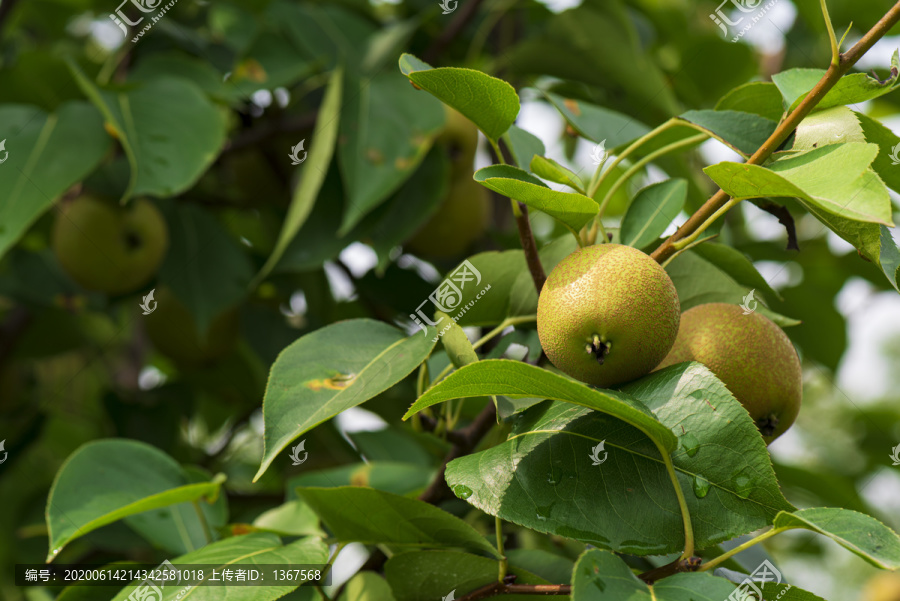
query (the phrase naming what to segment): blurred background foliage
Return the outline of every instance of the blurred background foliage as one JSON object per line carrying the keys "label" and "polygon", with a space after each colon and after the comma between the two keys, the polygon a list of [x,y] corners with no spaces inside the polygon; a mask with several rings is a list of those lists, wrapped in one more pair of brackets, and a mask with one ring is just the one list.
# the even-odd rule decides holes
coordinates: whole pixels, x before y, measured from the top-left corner
{"label": "blurred background foliage", "polygon": [[[125,38],[107,15],[117,9],[112,0],[1,0],[0,7],[0,104],[27,103],[51,113],[67,102],[87,100],[75,70],[118,94],[132,94],[139,84],[174,77],[204,106],[193,109],[178,97],[156,96],[143,105],[142,119],[159,124],[161,135],[197,126],[202,111],[218,115],[224,136],[197,177],[146,190],[162,210],[170,233],[169,254],[152,285],[184,301],[178,323],[195,330],[223,320],[230,324],[213,349],[175,358],[148,337],[136,294],[112,298],[83,290],[65,275],[49,246],[53,211],[40,216],[0,259],[0,435],[10,456],[0,468],[0,598],[24,599],[9,583],[11,563],[41,563],[48,547],[43,508],[53,477],[66,457],[83,442],[112,436],[147,441],[200,471],[227,473],[226,496],[208,518],[213,525],[251,523],[300,483],[356,483],[414,496],[426,487],[445,450],[440,442],[397,424],[416,393],[410,378],[365,405],[308,433],[309,461],[299,469],[282,462],[251,486],[261,453],[260,406],[269,366],[288,343],[335,320],[365,316],[408,325],[413,300],[426,298],[443,272],[469,253],[518,247],[508,202],[492,201],[488,229],[463,252],[441,259],[408,252],[402,242],[434,214],[451,175],[434,152],[419,164],[363,173],[353,136],[364,127],[342,117],[336,160],[325,166],[325,182],[309,217],[265,282],[246,292],[275,245],[300,174],[287,156],[300,140],[315,154],[314,128],[330,73],[340,63],[350,103],[378,94],[366,130],[371,144],[400,144],[391,137],[407,120],[432,131],[440,127],[439,105],[423,94],[413,97],[420,107],[410,112],[408,84],[396,69],[398,53],[408,51],[438,66],[468,66],[504,78],[521,90],[523,106],[518,125],[541,138],[549,156],[581,173],[590,168],[590,144],[573,136],[536,87],[614,109],[652,127],[689,108],[710,108],[733,87],[792,67],[825,67],[830,50],[817,0],[777,0],[770,13],[737,44],[725,39],[710,18],[716,2],[689,0],[460,0],[456,13],[442,16],[437,0],[219,1],[180,0],[136,44]],[[806,376],[804,407],[794,428],[770,449],[787,498],[796,505],[832,505],[858,509],[900,530],[900,471],[890,465],[889,450],[900,441],[900,300],[877,270],[795,204],[788,205],[797,223],[800,251],[785,250],[786,234],[776,218],[745,202],[725,220],[721,239],[749,256],[782,298],[770,307],[780,314],[803,317],[803,324],[786,330],[803,357]],[[777,539],[768,549],[802,587],[832,599],[857,599],[874,570],[823,538],[802,533]],[[74,542],[57,561],[99,563],[120,557],[152,562],[200,543],[193,532],[179,539],[163,529],[117,522]],[[621,215],[636,188],[671,174],[691,181],[688,211],[697,207],[713,189],[699,167],[735,156],[713,140],[691,155],[654,166],[614,203],[609,215]],[[829,0],[832,22],[853,42],[892,5],[887,1]],[[69,194],[121,194],[129,173],[122,151],[110,151],[107,160]],[[853,108],[878,117],[900,134],[899,97],[890,94]],[[900,33],[877,44],[859,67],[883,69],[900,41]],[[565,540],[543,541],[524,531],[519,544],[576,556]],[[533,213],[534,232],[541,245],[560,235],[551,220]],[[196,149],[189,147],[164,155],[172,162],[188,161]],[[488,164],[487,148],[480,146],[475,165]],[[29,599],[54,599],[51,591],[32,592]],[[461,501],[456,512],[478,523]]]}

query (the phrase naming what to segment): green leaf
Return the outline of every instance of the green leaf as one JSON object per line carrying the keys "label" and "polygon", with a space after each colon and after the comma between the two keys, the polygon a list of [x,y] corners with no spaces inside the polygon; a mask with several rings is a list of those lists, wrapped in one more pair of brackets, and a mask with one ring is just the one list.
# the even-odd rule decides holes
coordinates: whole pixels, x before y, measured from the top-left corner
{"label": "green leaf", "polygon": [[539,397],[568,402],[602,412],[618,418],[640,430],[666,450],[671,451],[676,447],[676,438],[669,429],[661,424],[644,406],[629,395],[610,390],[599,390],[582,383],[529,364],[508,360],[484,360],[464,367],[451,374],[417,399],[404,416],[404,420],[425,408],[447,400],[494,395],[504,395],[511,398]]}
{"label": "green leaf", "polygon": [[345,187],[344,214],[339,235],[346,234],[371,211],[397,190],[416,169],[444,124],[444,111],[438,102],[417,92],[404,77],[394,72],[384,72],[369,78],[348,77],[352,83],[346,86],[338,146],[338,155]]}
{"label": "green leaf", "polygon": [[750,82],[733,89],[720,99],[716,105],[714,110],[729,110],[755,114],[775,122],[779,122],[784,112],[781,93],[775,84],[768,82]]}
{"label": "green leaf", "polygon": [[708,573],[681,573],[658,581],[651,587],[638,578],[623,560],[610,552],[592,548],[580,556],[573,571],[572,592],[572,601],[605,601],[609,599],[618,599],[632,601],[726,601],[735,591],[735,586],[727,580],[713,576]]}
{"label": "green leaf", "polygon": [[845,106],[839,106],[821,111],[815,112],[805,118],[796,129],[792,151],[811,150],[820,146],[831,144],[851,142],[866,142],[862,127],[855,113]]}
{"label": "green leaf", "polygon": [[[265,264],[250,287],[255,288],[278,263],[286,250],[309,216],[326,176],[334,151],[340,119],[343,71],[337,68],[332,74],[319,110],[315,129],[308,147],[304,146],[308,161],[302,169],[302,177],[293,194],[292,200],[274,248]],[[296,155],[301,156],[299,150]]]}
{"label": "green leaf", "polygon": [[217,495],[224,479],[221,475],[208,482],[193,483],[182,467],[170,457],[155,447],[137,441],[121,439],[108,439],[85,443],[70,456],[57,473],[47,501],[47,520],[50,548],[47,558],[48,563],[71,541],[100,527],[141,512]]}
{"label": "green leaf", "polygon": [[142,57],[128,74],[129,81],[145,81],[161,77],[177,77],[191,81],[198,86],[207,94],[217,100],[231,104],[236,104],[246,97],[242,90],[228,82],[223,81],[223,75],[208,62],[179,51],[167,51],[148,54]]}
{"label": "green leaf", "polygon": [[552,93],[546,92],[545,96],[562,115],[568,124],[583,137],[595,143],[606,142],[606,148],[613,149],[622,147],[649,132],[650,128],[630,116],[582,101],[565,97]]}
{"label": "green leaf", "polygon": [[265,427],[263,458],[254,482],[263,474],[278,454],[300,435],[347,409],[358,405],[391,387],[412,372],[431,353],[435,329],[406,338],[400,330],[383,323],[367,319],[355,319],[334,323],[300,338],[284,350],[272,366],[263,403],[263,415]]}
{"label": "green leaf", "polygon": [[[507,441],[487,450],[449,462],[445,478],[456,495],[484,512],[537,531],[567,537],[620,552],[641,555],[681,552],[685,539],[677,497],[655,444],[637,429],[606,414],[559,402],[539,404],[519,416]],[[653,412],[663,426],[680,437],[671,458],[692,519],[697,547],[702,549],[771,524],[778,512],[793,510],[780,491],[761,436],[749,414],[712,373],[698,363],[676,365],[654,373],[622,389],[627,398],[637,398]],[[545,395],[528,380],[518,377],[522,394]],[[600,466],[592,459],[593,449],[602,441],[605,445]],[[464,374],[476,366],[467,366],[456,373]]]}
{"label": "green leaf", "polygon": [[320,527],[317,515],[308,505],[299,500],[292,500],[273,508],[259,515],[253,522],[254,527],[280,535],[291,536],[315,536],[324,538],[325,534]]}
{"label": "green leaf", "polygon": [[[414,551],[392,555],[385,565],[385,575],[397,601],[410,601],[437,600],[445,598],[459,598],[481,587],[496,581],[499,567],[497,560],[456,551],[437,550],[433,551]],[[549,584],[548,582],[511,564],[508,571],[517,575],[517,584]],[[502,595],[502,601],[534,601],[535,595]],[[553,600],[566,601],[569,596],[556,596]]]}
{"label": "green leaf", "polygon": [[380,460],[339,466],[306,473],[292,478],[287,482],[288,498],[296,498],[295,489],[299,487],[316,487],[363,486],[399,495],[416,495],[425,490],[434,477],[435,469],[428,465],[415,465],[403,462]]}
{"label": "green leaf", "polygon": [[338,601],[396,601],[390,586],[384,578],[374,572],[358,572],[354,577],[347,582],[343,589]]}
{"label": "green leaf", "polygon": [[[855,73],[843,76],[816,106],[815,110],[822,110],[836,106],[855,104],[876,98],[892,91],[897,86],[900,64],[896,50],[891,60],[892,66],[891,75],[883,82],[866,73]],[[784,98],[785,104],[790,106],[789,111],[793,111],[827,72],[821,69],[796,68],[773,75],[772,79]]]}
{"label": "green leaf", "polygon": [[509,129],[502,137],[514,159],[517,166],[524,170],[529,170],[533,157],[544,155],[546,151],[543,142],[535,135],[512,124]]}
{"label": "green leaf", "polygon": [[530,171],[539,177],[557,183],[568,186],[573,189],[583,191],[585,187],[584,182],[577,175],[554,160],[541,156],[535,155],[532,159],[530,166]]}
{"label": "green leaf", "polygon": [[224,111],[209,100],[200,87],[188,80],[172,77],[161,77],[149,80],[124,91],[105,90],[95,86],[73,62],[70,67],[82,91],[100,111],[124,150],[132,170],[127,188],[122,197],[123,202],[134,196],[148,195],[159,197],[174,196],[192,187],[218,156],[226,139],[227,120]]}
{"label": "green leaf", "polygon": [[693,252],[712,264],[732,279],[736,283],[748,289],[761,290],[767,297],[781,299],[780,295],[773,289],[747,256],[730,246],[714,242],[708,242],[693,248]]}
{"label": "green leaf", "polygon": [[[467,364],[473,363],[479,361],[478,356],[474,349],[472,344],[461,327],[448,315],[438,310],[435,315],[437,321],[441,322],[442,328],[441,330],[442,334],[440,339],[451,362],[457,368]],[[447,322],[442,322],[443,317],[447,319]]]}
{"label": "green leaf", "polygon": [[900,191],[900,171],[897,167],[900,159],[896,161],[892,158],[895,154],[894,150],[900,142],[900,138],[881,123],[862,113],[854,113],[862,128],[865,138],[868,142],[878,144],[880,150],[871,166],[874,171],[880,176],[886,185],[896,191]]}
{"label": "green leaf", "polygon": [[385,544],[391,546],[420,548],[431,547],[457,547],[489,554],[499,558],[500,554],[477,530],[459,518],[425,502],[367,488],[350,486],[335,488],[299,488],[297,493],[320,517],[339,542],[361,542],[365,544]]}
{"label": "green leaf", "polygon": [[592,219],[600,209],[598,203],[589,197],[576,193],[559,192],[551,189],[538,179],[524,170],[508,165],[494,165],[477,170],[473,178],[486,187],[505,196],[524,203],[531,208],[545,212],[576,231]]}
{"label": "green leaf", "polygon": [[762,146],[775,130],[777,126],[775,122],[751,113],[746,113],[730,110],[701,110],[699,111],[689,111],[679,116],[680,119],[693,123],[743,156],[748,157],[754,153]]}
{"label": "green leaf", "polygon": [[567,584],[571,582],[574,565],[574,561],[555,553],[536,548],[519,548],[517,549],[509,549],[505,551],[510,563],[518,568],[522,568],[554,584]]}
{"label": "green leaf", "polygon": [[513,124],[519,111],[519,99],[514,88],[508,83],[476,70],[446,67],[442,68],[434,68],[410,54],[402,54],[399,63],[401,72],[418,87],[427,91],[471,120],[490,140],[497,141]]}
{"label": "green leaf", "polygon": [[735,198],[796,197],[806,205],[810,205],[846,219],[884,224],[892,227],[890,198],[886,188],[876,174],[868,169],[878,152],[878,146],[874,144],[846,143],[825,146],[779,159],[766,167],[725,162],[705,168],[704,172],[729,195]]}
{"label": "green leaf", "polygon": [[784,512],[779,513],[775,520],[774,527],[780,529],[806,529],[825,535],[871,564],[882,569],[895,570],[900,569],[900,536],[875,518],[852,510],[836,508],[807,508],[792,513]]}
{"label": "green leaf", "polygon": [[0,171],[0,189],[4,190],[0,198],[0,258],[4,255],[39,217],[71,186],[93,171],[111,147],[111,140],[104,130],[101,116],[91,105],[80,101],[69,101],[59,106],[56,112],[49,115],[39,108],[25,105],[0,105],[0,131],[4,132],[5,150],[0,152],[4,162]]}
{"label": "green leaf", "polygon": [[[245,535],[232,537],[209,545],[171,560],[175,566],[207,565],[218,566],[217,573],[221,574],[220,568],[254,568],[260,565],[283,565],[287,567],[325,565],[328,559],[328,548],[319,538],[306,537],[283,546],[278,536],[267,533],[253,533]],[[300,582],[296,584],[280,586],[269,585],[261,587],[205,584],[192,588],[185,594],[184,586],[166,586],[162,588],[163,595],[159,601],[179,601],[184,598],[193,601],[214,601],[224,599],[231,601],[275,601],[299,587]],[[140,583],[136,581],[121,590],[112,601],[130,601],[135,598],[133,594]]]}
{"label": "green leaf", "polygon": [[183,301],[196,322],[198,335],[204,340],[208,329],[214,318],[229,308],[239,303],[246,295],[253,268],[249,258],[238,244],[209,212],[193,204],[181,203],[164,205],[164,213],[168,225],[169,249],[159,273],[160,281],[168,284],[178,298]]}
{"label": "green leaf", "polygon": [[[498,324],[507,317],[509,308],[511,291],[519,274],[528,270],[522,250],[510,250],[501,252],[491,251],[477,254],[466,259],[479,273],[482,279],[474,285],[468,285],[461,289],[461,299],[456,307],[465,307],[470,303],[475,302],[457,321],[460,326],[493,325]],[[423,300],[421,307],[430,307],[428,300]],[[447,275],[453,275],[460,268],[458,266]],[[480,298],[476,297],[489,286],[489,288]]]}
{"label": "green leaf", "polygon": [[[741,261],[733,253],[716,248],[704,255],[699,254],[698,247],[682,253],[670,262],[665,269],[672,280],[678,294],[682,312],[698,305],[715,302],[724,302],[732,304],[740,304],[749,293],[753,285],[759,283],[757,279],[750,276],[745,264],[742,268]],[[797,320],[775,313],[766,307],[760,305],[757,310],[780,326],[785,327],[800,324]],[[766,287],[759,286],[763,291]]]}
{"label": "green leaf", "polygon": [[675,178],[647,186],[638,192],[625,214],[623,218],[620,233],[622,244],[638,248],[643,248],[656,241],[682,210],[687,197],[687,181]]}

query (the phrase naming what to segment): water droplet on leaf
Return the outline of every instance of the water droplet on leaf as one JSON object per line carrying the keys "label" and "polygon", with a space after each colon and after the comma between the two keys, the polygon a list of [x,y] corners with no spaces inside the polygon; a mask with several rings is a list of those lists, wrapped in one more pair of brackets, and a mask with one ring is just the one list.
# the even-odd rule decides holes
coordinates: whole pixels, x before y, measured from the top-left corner
{"label": "water droplet on leaf", "polygon": [[708,493],[710,486],[709,481],[702,476],[696,475],[693,480],[693,490],[697,498],[704,498]]}

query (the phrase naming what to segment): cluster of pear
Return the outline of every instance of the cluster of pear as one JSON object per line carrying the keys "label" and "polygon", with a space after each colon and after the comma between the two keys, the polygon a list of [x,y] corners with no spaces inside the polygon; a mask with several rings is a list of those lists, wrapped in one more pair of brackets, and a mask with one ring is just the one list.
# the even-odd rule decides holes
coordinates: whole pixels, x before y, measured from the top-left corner
{"label": "cluster of pear", "polygon": [[543,350],[553,365],[569,375],[594,386],[609,388],[626,383],[655,370],[686,361],[698,361],[710,369],[748,411],[768,444],[789,429],[799,412],[802,394],[802,376],[799,358],[790,340],[778,326],[757,311],[746,315],[739,305],[712,303],[695,306],[682,314],[676,289],[665,270],[649,256],[634,248],[611,243],[581,248],[561,261],[549,275],[538,299],[537,328]]}
{"label": "cluster of pear", "polygon": [[[165,219],[154,203],[145,199],[135,200],[123,206],[113,201],[85,194],[61,203],[54,222],[52,234],[52,248],[62,268],[74,281],[87,290],[117,296],[135,292],[153,280],[163,262],[168,246],[168,231]],[[237,340],[238,317],[235,311],[225,312],[216,318],[205,335],[201,335],[189,310],[166,286],[156,289],[156,306],[145,321],[148,337],[157,349],[180,364],[193,365],[208,363],[230,352]]]}
{"label": "cluster of pear", "polygon": [[450,162],[450,177],[448,190],[435,213],[406,243],[406,247],[414,253],[425,257],[441,259],[459,256],[477,239],[483,235],[489,222],[489,202],[487,190],[473,179],[473,167],[478,141],[478,130],[471,121],[455,110],[445,105],[446,124],[442,132],[435,141],[435,146],[444,152]]}

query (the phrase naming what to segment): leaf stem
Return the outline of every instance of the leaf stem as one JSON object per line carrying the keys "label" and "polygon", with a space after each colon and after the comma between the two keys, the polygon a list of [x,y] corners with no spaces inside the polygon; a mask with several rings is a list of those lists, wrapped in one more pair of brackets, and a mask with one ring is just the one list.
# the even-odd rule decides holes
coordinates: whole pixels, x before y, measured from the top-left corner
{"label": "leaf stem", "polygon": [[202,510],[199,504],[198,500],[194,499],[192,503],[198,516],[207,544],[213,543],[214,539],[211,530],[205,515]]}
{"label": "leaf stem", "polygon": [[505,554],[502,527],[502,521],[499,517],[495,517],[495,529],[497,549],[501,556],[501,558],[498,563],[499,567],[498,580],[502,584],[507,574],[508,566],[508,561]]}
{"label": "leaf stem", "polygon": [[522,316],[510,317],[505,319],[496,327],[473,344],[473,349],[477,350],[479,348],[488,341],[499,334],[508,327],[531,322],[536,321],[537,317],[535,314]]}
{"label": "leaf stem", "polygon": [[709,227],[720,217],[726,213],[740,202],[742,198],[731,199],[708,218],[690,235],[672,244],[673,248],[677,250],[681,250],[689,246]]}
{"label": "leaf stem", "polygon": [[663,262],[661,265],[664,268],[672,262],[676,258],[682,253],[703,243],[711,240],[717,237],[720,234],[714,234],[707,237],[693,242],[680,249]]}
{"label": "leaf stem", "polygon": [[682,515],[685,538],[684,552],[682,554],[680,559],[690,559],[694,554],[694,536],[690,514],[682,488],[678,480],[670,454],[658,443],[656,443],[665,464],[666,469],[673,484]]}
{"label": "leaf stem", "polygon": [[710,570],[739,553],[765,540],[790,528],[771,528],[771,529],[756,537],[744,543],[701,565],[697,571],[705,571]]}
{"label": "leaf stem", "polygon": [[[862,56],[900,20],[900,2],[897,2],[856,44],[845,53],[841,54],[837,64],[830,64],[825,74],[794,110],[787,115],[772,134],[754,154],[747,160],[746,164],[760,165],[774,153],[788,138],[802,121],[821,101],[825,96]],[[673,234],[650,255],[661,264],[677,251],[673,243],[689,236],[712,215],[729,202],[729,196],[720,189]]]}

